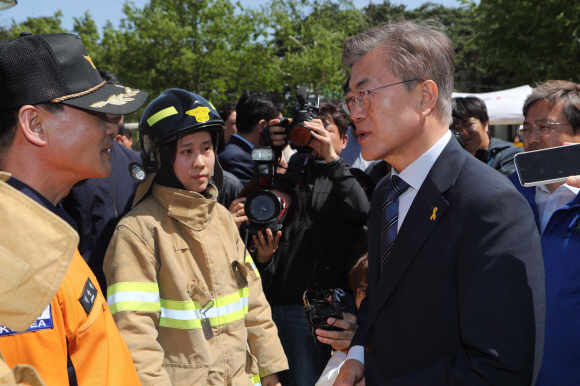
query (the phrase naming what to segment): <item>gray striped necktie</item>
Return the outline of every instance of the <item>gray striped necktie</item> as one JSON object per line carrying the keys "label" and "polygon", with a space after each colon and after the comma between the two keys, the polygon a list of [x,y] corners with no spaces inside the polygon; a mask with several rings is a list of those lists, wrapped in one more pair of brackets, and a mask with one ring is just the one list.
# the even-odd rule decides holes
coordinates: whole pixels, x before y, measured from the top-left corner
{"label": "gray striped necktie", "polygon": [[385,200],[383,206],[383,216],[381,236],[381,267],[388,256],[391,250],[397,235],[398,211],[398,199],[409,187],[409,185],[397,175],[391,175],[390,182],[385,193]]}

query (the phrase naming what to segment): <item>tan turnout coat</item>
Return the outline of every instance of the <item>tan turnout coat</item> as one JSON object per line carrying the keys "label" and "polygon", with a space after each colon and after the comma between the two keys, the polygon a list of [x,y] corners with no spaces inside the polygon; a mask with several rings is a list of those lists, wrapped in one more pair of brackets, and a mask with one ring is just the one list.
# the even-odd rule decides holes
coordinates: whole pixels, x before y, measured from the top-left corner
{"label": "tan turnout coat", "polygon": [[[108,287],[107,291],[108,301],[116,323],[129,349],[143,385],[246,385],[259,384],[258,374],[262,377],[287,369],[288,365],[262,287],[258,272],[243,244],[229,212],[215,201],[217,190],[213,185],[210,189],[209,199],[195,192],[170,188],[154,184],[151,195],[141,202],[118,224],[105,258],[104,266]],[[204,320],[211,325],[211,334],[203,331]]]}

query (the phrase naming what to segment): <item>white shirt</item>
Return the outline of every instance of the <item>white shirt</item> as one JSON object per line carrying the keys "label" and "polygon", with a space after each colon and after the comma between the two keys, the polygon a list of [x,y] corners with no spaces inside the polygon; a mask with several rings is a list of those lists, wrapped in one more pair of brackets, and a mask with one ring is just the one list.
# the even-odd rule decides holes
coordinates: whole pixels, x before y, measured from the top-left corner
{"label": "white shirt", "polygon": [[551,194],[546,185],[541,185],[536,187],[536,191],[535,200],[539,214],[540,224],[541,222],[540,232],[542,235],[553,213],[567,204],[579,194],[580,188],[572,187],[566,184],[564,184]]}
{"label": "white shirt", "polygon": [[[448,143],[452,136],[449,129],[430,149],[414,161],[399,174],[393,167],[392,174],[398,175],[410,186],[399,198],[399,214],[397,228],[398,232],[419,190],[428,174],[445,147]],[[361,346],[352,346],[349,350],[346,360],[352,359],[356,359],[364,364],[364,348]]]}

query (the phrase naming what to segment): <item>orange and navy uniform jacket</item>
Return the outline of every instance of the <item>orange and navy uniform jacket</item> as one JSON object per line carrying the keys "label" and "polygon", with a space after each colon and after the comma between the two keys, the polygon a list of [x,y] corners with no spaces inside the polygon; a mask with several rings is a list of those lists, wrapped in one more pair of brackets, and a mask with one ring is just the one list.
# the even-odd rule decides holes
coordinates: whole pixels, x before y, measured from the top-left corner
{"label": "orange and navy uniform jacket", "polygon": [[[77,385],[81,386],[128,385],[141,385],[127,347],[120,335],[95,277],[88,266],[77,251],[56,295],[49,305],[28,330],[17,333],[0,325],[0,350],[10,368],[20,364],[30,364],[38,370],[47,385]],[[30,188],[12,178],[7,182],[52,211],[64,217],[61,213],[62,209],[56,207]]]}

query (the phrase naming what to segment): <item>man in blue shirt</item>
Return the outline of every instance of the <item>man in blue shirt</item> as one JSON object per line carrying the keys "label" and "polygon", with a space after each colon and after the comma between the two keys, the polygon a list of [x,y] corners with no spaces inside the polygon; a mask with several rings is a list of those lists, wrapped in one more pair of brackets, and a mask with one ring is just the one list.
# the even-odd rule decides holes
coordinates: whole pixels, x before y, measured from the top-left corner
{"label": "man in blue shirt", "polygon": [[[536,385],[580,385],[580,281],[580,202],[579,189],[562,182],[532,187],[522,187],[515,172],[509,178],[530,204],[540,233],[546,278],[546,306],[544,356]],[[536,87],[526,101],[523,109],[525,121],[518,131],[526,152],[561,146],[566,142],[573,143],[580,143],[580,85],[565,81],[549,81]]]}

